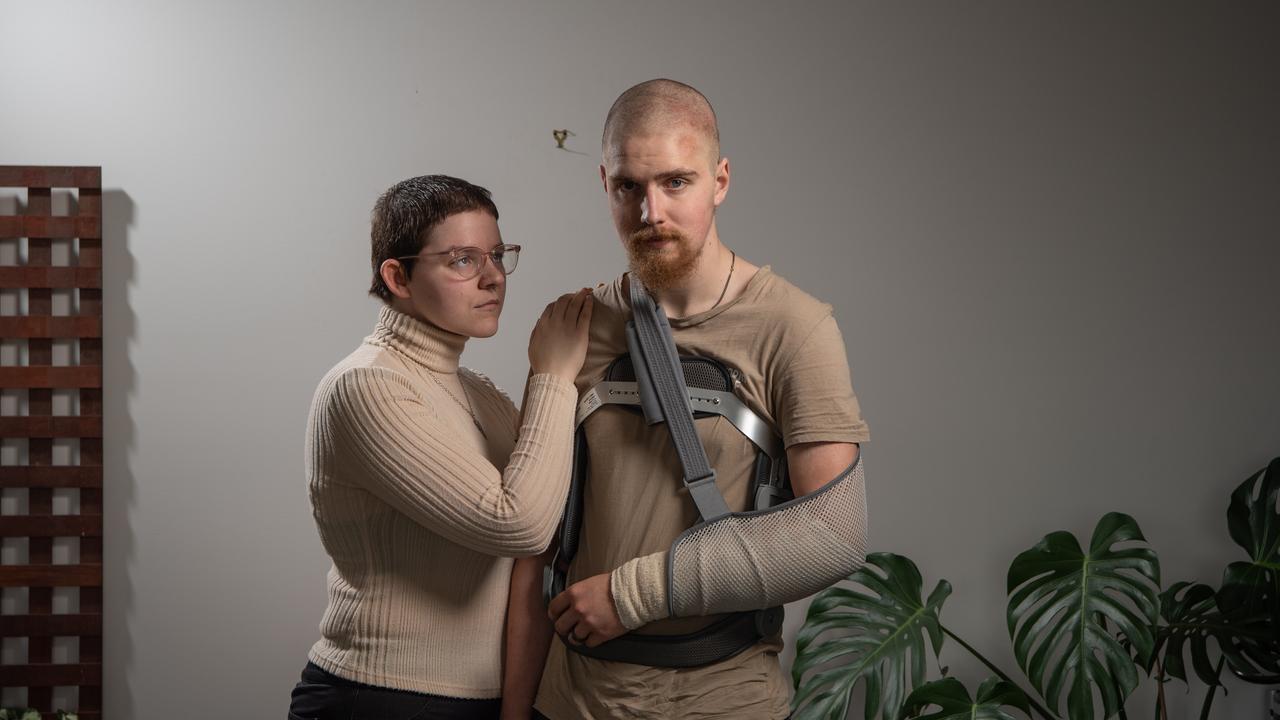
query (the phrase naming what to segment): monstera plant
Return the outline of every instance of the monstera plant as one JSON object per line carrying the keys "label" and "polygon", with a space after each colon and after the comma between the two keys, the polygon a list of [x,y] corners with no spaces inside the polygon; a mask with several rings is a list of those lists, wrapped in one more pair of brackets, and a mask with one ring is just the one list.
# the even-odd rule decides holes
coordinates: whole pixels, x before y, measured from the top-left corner
{"label": "monstera plant", "polygon": [[[1050,720],[1125,717],[1125,703],[1146,674],[1157,682],[1156,717],[1168,717],[1164,685],[1173,678],[1188,683],[1187,658],[1196,678],[1208,687],[1200,716],[1207,719],[1224,669],[1249,682],[1280,685],[1280,457],[1234,490],[1227,513],[1229,534],[1250,558],[1229,564],[1218,589],[1199,583],[1175,582],[1162,592],[1159,562],[1133,517],[1110,512],[1099,521],[1086,548],[1069,532],[1053,532],[1015,558],[1008,571],[1006,620],[1017,664],[1035,693],[1030,692],[942,623],[941,612],[952,586],[941,579],[926,599],[921,571],[907,557],[874,552],[849,581],[818,594],[797,637],[795,715],[796,720],[844,720],[856,685],[865,690],[864,715],[867,720],[1010,719],[1022,715]],[[993,672],[974,696],[954,677],[926,682],[928,658],[936,658],[949,638]]]}
{"label": "monstera plant", "polygon": [[[916,566],[905,557],[884,553],[869,554],[865,565],[850,578],[871,592],[836,586],[814,598],[805,624],[797,636],[797,657],[792,671],[797,678],[814,670],[809,682],[799,688],[794,704],[813,717],[844,718],[847,713],[852,689],[860,679],[866,682],[865,717],[893,720],[911,688],[923,684],[926,672],[926,637],[935,657],[943,643],[939,612],[952,587],[945,581],[940,581],[926,600],[922,599],[923,580]],[[835,661],[835,667],[818,669]]]}
{"label": "monstera plant", "polygon": [[[1029,703],[1024,693],[1009,683],[993,677],[982,683],[976,699],[971,699],[967,690],[957,679],[947,678],[925,684],[913,691],[907,699],[902,711],[903,715],[929,720],[1015,720],[1014,716],[1005,711],[1006,707],[1019,709],[1025,714],[1030,714]],[[939,711],[929,714],[922,714],[923,709],[930,706],[937,706]]]}

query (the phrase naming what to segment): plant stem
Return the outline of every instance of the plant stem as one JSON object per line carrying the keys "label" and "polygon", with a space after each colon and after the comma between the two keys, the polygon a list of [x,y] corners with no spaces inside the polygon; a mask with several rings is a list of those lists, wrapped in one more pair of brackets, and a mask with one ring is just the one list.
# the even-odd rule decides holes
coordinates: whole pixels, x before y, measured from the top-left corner
{"label": "plant stem", "polygon": [[1167,703],[1165,693],[1165,675],[1163,669],[1163,665],[1158,656],[1155,659],[1155,667],[1158,686],[1156,714],[1157,712],[1157,720],[1167,720]]}
{"label": "plant stem", "polygon": [[[1203,704],[1200,716],[1200,720],[1208,720],[1210,710],[1218,685],[1210,686]],[[1225,655],[1220,658],[1215,675],[1220,680],[1221,674],[1225,661]]]}
{"label": "plant stem", "polygon": [[1051,713],[1036,702],[1032,694],[1023,689],[1011,678],[992,663],[974,648],[939,622],[940,628],[945,636],[949,637],[965,649],[999,677],[1020,690],[1027,698],[1032,708],[1046,720],[1058,720],[1056,716]]}

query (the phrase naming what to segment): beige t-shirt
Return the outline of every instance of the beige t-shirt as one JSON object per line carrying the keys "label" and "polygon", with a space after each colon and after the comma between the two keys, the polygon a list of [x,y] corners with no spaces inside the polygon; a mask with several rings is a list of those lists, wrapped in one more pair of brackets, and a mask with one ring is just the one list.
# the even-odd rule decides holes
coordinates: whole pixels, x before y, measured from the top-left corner
{"label": "beige t-shirt", "polygon": [[[851,386],[843,339],[828,305],[819,302],[765,267],[757,272],[736,299],[701,314],[669,320],[680,353],[713,357],[738,372],[737,396],[782,436],[786,446],[811,442],[864,442],[869,437]],[[721,663],[686,671],[596,660],[566,650],[560,641],[553,642],[535,706],[552,720],[629,717],[660,718],[786,718],[791,686],[776,660],[781,639],[775,637]],[[591,473],[584,495],[584,519],[579,550],[569,570],[569,583],[611,571],[633,558],[667,550],[678,535],[697,521],[697,512],[681,482],[679,461],[665,432],[647,430],[642,416],[608,405],[594,413],[585,423]],[[756,449],[723,417],[698,418],[696,426],[729,508],[736,511],[749,509],[750,475]],[[621,278],[596,292],[587,359],[576,383],[580,394],[601,381],[610,362],[627,351],[625,326],[632,312]],[[688,632],[710,623],[714,618],[684,618],[658,621],[637,630],[642,633],[667,634]]]}

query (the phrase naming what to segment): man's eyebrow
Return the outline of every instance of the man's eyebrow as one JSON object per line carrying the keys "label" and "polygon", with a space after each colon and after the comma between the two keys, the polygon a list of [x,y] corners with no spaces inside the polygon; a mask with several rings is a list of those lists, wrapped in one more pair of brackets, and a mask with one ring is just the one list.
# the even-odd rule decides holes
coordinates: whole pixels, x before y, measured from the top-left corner
{"label": "man's eyebrow", "polygon": [[[677,168],[657,174],[654,179],[661,181],[677,177],[692,177],[698,175],[698,171],[690,168]],[[609,181],[616,183],[633,180],[629,176],[622,174],[613,174],[608,176]]]}
{"label": "man's eyebrow", "polygon": [[688,168],[678,168],[659,174],[656,178],[663,180],[670,179],[676,177],[686,177],[695,176],[699,173],[696,170]]}

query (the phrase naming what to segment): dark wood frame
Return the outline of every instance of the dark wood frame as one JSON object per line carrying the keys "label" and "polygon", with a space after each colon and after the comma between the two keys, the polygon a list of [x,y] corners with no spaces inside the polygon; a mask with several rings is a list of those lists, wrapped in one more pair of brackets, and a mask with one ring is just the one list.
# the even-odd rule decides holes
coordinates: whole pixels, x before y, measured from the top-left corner
{"label": "dark wood frame", "polygon": [[[0,565],[0,588],[28,587],[28,612],[23,615],[0,615],[0,638],[28,638],[28,662],[21,665],[0,665],[0,687],[27,687],[29,706],[52,718],[52,691],[56,686],[77,686],[80,706],[74,709],[82,720],[100,720],[102,695],[102,540],[103,434],[102,411],[102,212],[101,169],[97,167],[0,166],[0,188],[27,188],[26,214],[0,217],[0,239],[28,238],[27,264],[0,268],[0,288],[27,290],[27,315],[0,317],[0,338],[27,340],[28,365],[0,368],[0,389],[27,389],[28,416],[0,418],[0,437],[28,439],[28,465],[0,467],[0,488],[28,488],[28,515],[0,517],[0,537],[28,537],[27,565]],[[54,566],[52,548],[55,537],[78,537],[80,543],[79,564]],[[79,438],[80,465],[53,466],[53,443],[55,438]],[[52,347],[54,339],[73,339],[79,342],[79,365],[69,367],[53,367]],[[53,317],[52,291],[64,288],[79,289],[79,315]],[[53,416],[52,399],[54,389],[77,389],[80,403],[78,416]],[[53,515],[54,488],[79,488],[80,515]],[[73,267],[52,267],[52,240],[79,239],[77,262]],[[52,655],[54,637],[79,637],[79,662],[54,665]],[[75,614],[53,614],[53,589],[61,587],[79,587],[79,611]],[[79,196],[75,216],[53,216],[52,190],[75,187]]]}

